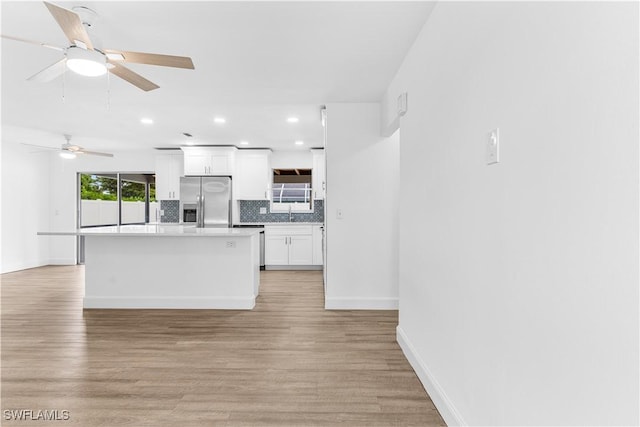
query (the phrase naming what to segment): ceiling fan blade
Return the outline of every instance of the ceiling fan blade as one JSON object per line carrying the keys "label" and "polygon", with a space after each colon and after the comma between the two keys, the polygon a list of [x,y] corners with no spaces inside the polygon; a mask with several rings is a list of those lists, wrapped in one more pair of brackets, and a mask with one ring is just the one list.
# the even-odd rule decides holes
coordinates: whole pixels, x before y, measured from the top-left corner
{"label": "ceiling fan blade", "polygon": [[77,45],[79,41],[88,49],[93,50],[93,46],[79,16],[74,12],[45,1],[45,4],[69,40],[72,45]]}
{"label": "ceiling fan blade", "polygon": [[66,68],[66,57],[35,74],[28,78],[27,80],[36,82],[45,83],[53,80],[61,75],[65,72]]}
{"label": "ceiling fan blade", "polygon": [[56,150],[60,150],[60,148],[58,147],[54,147],[44,146],[33,144],[25,143],[21,143],[21,145],[35,147],[43,149]]}
{"label": "ceiling fan blade", "polygon": [[[106,49],[105,52],[110,61],[146,64],[153,65],[189,69],[194,69],[194,65],[190,57],[177,56],[158,54],[125,51],[121,51]],[[114,55],[118,55],[122,55],[123,59],[114,58]]]}
{"label": "ceiling fan blade", "polygon": [[12,40],[17,41],[28,43],[36,45],[61,51],[65,51],[63,47],[61,47],[45,43],[35,41],[17,37],[6,35],[0,35],[0,37]]}
{"label": "ceiling fan blade", "polygon": [[99,152],[89,151],[82,149],[83,150],[74,151],[75,153],[82,154],[93,155],[107,157],[114,157],[114,155],[110,153]]}
{"label": "ceiling fan blade", "polygon": [[111,73],[121,78],[139,88],[145,91],[150,91],[159,88],[159,86],[138,74],[134,72],[128,68],[123,66],[116,63],[110,63],[114,66],[108,69]]}

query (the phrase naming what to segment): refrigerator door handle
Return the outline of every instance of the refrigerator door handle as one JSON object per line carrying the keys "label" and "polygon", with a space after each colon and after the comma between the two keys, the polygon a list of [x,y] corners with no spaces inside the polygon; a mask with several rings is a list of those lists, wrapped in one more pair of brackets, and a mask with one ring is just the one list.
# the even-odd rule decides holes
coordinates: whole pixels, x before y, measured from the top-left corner
{"label": "refrigerator door handle", "polygon": [[201,196],[197,194],[196,199],[196,227],[200,227],[200,226],[202,211]]}
{"label": "refrigerator door handle", "polygon": [[204,213],[205,205],[205,198],[204,194],[201,194],[200,197],[200,220],[199,227],[204,227],[204,221],[205,217]]}

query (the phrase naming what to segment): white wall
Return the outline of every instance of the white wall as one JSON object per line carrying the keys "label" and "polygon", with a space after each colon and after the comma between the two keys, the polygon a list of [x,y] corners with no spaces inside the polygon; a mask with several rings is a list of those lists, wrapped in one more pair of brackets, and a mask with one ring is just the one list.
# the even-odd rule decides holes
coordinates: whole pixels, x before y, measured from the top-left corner
{"label": "white wall", "polygon": [[49,264],[49,248],[36,234],[36,230],[49,229],[49,212],[48,208],[49,196],[49,152],[41,152],[35,153],[34,149],[19,144],[18,140],[3,132],[2,140],[1,187],[2,210],[0,237],[2,249],[0,263],[0,272],[4,273]]}
{"label": "white wall", "polygon": [[[399,342],[448,423],[476,425],[639,425],[639,248],[639,84],[638,3],[578,2],[439,2],[388,90],[386,98],[392,104],[401,91],[409,94],[409,112],[401,119],[400,298]],[[485,165],[485,144],[489,130],[500,127],[501,164]]]}
{"label": "white wall", "polygon": [[[398,287],[398,238],[397,231],[398,215],[399,151],[397,134],[391,138],[380,137],[380,105],[376,103],[363,104],[327,104],[327,145],[325,150],[327,167],[326,216],[325,220],[327,252],[326,268],[327,272],[325,303],[327,308],[346,309],[388,309],[397,308]],[[343,210],[343,219],[336,219],[337,209]]]}

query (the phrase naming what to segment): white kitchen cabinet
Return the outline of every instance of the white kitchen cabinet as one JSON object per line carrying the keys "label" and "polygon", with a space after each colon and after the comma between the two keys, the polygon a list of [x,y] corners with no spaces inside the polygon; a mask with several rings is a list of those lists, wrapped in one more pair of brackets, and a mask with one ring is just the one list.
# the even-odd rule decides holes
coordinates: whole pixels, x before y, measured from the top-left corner
{"label": "white kitchen cabinet", "polygon": [[289,237],[289,265],[313,265],[313,240],[312,235],[293,235]]}
{"label": "white kitchen cabinet", "polygon": [[236,154],[236,160],[234,181],[235,185],[234,192],[234,199],[239,200],[269,200],[269,190],[271,182],[271,175],[270,160],[271,150],[267,149],[261,149],[257,150],[239,150]]}
{"label": "white kitchen cabinet", "polygon": [[313,199],[325,199],[325,182],[326,178],[325,165],[325,154],[324,149],[311,149],[313,160],[312,175],[312,181]]}
{"label": "white kitchen cabinet", "polygon": [[293,225],[289,226],[273,225],[265,225],[265,265],[274,267],[297,266],[309,266],[313,265],[313,234],[311,226],[303,225]]}
{"label": "white kitchen cabinet", "polygon": [[183,174],[183,155],[181,151],[177,153],[163,154],[156,156],[155,180],[156,184],[156,200],[179,200],[180,196],[180,178]]}
{"label": "white kitchen cabinet", "polygon": [[207,176],[234,176],[235,157],[236,147],[182,147],[184,154],[184,175]]}
{"label": "white kitchen cabinet", "polygon": [[313,251],[313,265],[323,265],[323,250],[324,246],[323,239],[324,238],[323,233],[323,226],[319,225],[312,227]]}
{"label": "white kitchen cabinet", "polygon": [[265,232],[265,265],[289,265],[289,249],[288,240],[289,236],[276,234],[274,235],[269,235]]}

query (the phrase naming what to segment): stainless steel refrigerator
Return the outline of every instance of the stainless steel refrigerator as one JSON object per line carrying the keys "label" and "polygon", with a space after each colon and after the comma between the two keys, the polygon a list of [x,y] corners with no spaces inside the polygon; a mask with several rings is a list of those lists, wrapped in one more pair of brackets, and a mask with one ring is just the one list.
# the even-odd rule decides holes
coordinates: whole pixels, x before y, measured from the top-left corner
{"label": "stainless steel refrigerator", "polygon": [[180,180],[180,221],[185,224],[194,224],[198,227],[231,227],[231,207],[232,201],[231,188],[231,177],[193,177],[182,177]]}

